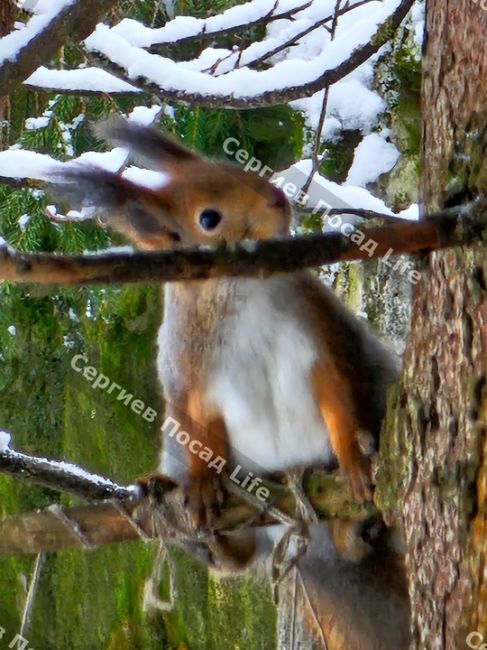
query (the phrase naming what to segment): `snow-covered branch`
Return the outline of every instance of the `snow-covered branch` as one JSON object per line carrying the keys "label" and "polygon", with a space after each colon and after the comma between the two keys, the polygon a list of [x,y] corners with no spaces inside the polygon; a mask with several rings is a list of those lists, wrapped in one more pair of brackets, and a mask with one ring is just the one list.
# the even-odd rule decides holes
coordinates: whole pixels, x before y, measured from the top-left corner
{"label": "snow-covered branch", "polygon": [[87,48],[105,58],[110,64],[109,71],[125,74],[126,80],[144,91],[161,97],[209,107],[218,106],[237,108],[248,108],[286,102],[311,95],[349,74],[373,55],[385,44],[412,6],[414,0],[387,0],[367,11],[367,17],[357,21],[350,29],[345,29],[313,59],[286,59],[265,70],[252,70],[246,67],[237,69],[224,75],[215,76],[163,57],[145,51],[105,25],[100,24],[85,42]]}
{"label": "snow-covered branch", "polygon": [[204,38],[215,38],[274,21],[293,17],[313,4],[314,0],[251,0],[250,2],[232,7],[217,15],[201,19],[185,16],[178,16],[162,27],[157,29],[142,26],[136,21],[129,19],[124,20],[114,29],[123,36],[130,35],[136,39],[134,45],[145,48],[157,45],[180,45],[187,42]]}
{"label": "snow-covered branch", "polygon": [[[259,65],[283,52],[322,26],[332,22],[335,14],[329,12],[326,2],[319,10],[314,13],[312,22],[308,17],[297,18],[290,24],[289,28],[280,29],[276,36],[266,38],[265,40],[253,43],[245,49],[235,48],[223,54],[218,54],[218,59],[207,69],[213,74],[226,74],[236,68],[255,66]],[[341,16],[357,8],[375,0],[361,0],[353,5],[346,5],[337,12],[337,16]]]}
{"label": "snow-covered branch", "polygon": [[[119,146],[109,151],[103,152],[87,152],[65,163],[59,161],[51,156],[33,151],[17,148],[13,148],[0,152],[0,183],[17,187],[33,188],[44,187],[47,182],[52,181],[52,174],[72,165],[95,165],[103,169],[118,172],[124,167],[128,160],[128,151]],[[161,107],[156,104],[150,107],[142,106],[135,107],[128,116],[128,120],[144,126],[149,126],[156,120],[161,111]],[[123,174],[134,174],[132,167]],[[145,170],[146,175],[150,175],[151,171]]]}
{"label": "snow-covered branch", "polygon": [[10,435],[0,431],[0,472],[20,478],[24,478],[52,489],[73,494],[79,497],[90,499],[106,499],[110,498],[125,499],[133,498],[136,493],[135,487],[123,487],[101,476],[86,471],[68,462],[49,460],[45,458],[30,456],[17,451],[10,447]]}
{"label": "snow-covered branch", "polygon": [[[335,40],[329,41],[323,33],[310,49],[315,51],[317,42],[322,43],[314,58],[292,56],[292,47],[333,19],[330,2],[263,2],[258,1],[234,7],[219,15],[204,20],[185,16],[174,19],[158,30],[148,28],[133,20],[125,20],[112,28],[100,23],[84,43],[100,70],[55,70],[39,69],[26,81],[29,86],[63,92],[86,93],[123,93],[143,92],[169,100],[179,100],[196,105],[248,108],[286,102],[310,96],[348,75],[373,55],[386,43],[412,6],[414,0],[387,0],[383,3],[360,0],[342,7]],[[230,51],[214,47],[206,48],[194,61],[178,61],[144,50],[156,42],[180,43],[202,35],[226,33],[227,29],[249,27],[257,21],[268,22],[287,15],[293,18],[290,23],[243,50]],[[267,69],[259,70],[250,68],[277,57],[282,57]]]}
{"label": "snow-covered branch", "polygon": [[69,41],[79,42],[88,36],[100,19],[116,4],[117,0],[39,0],[35,7],[36,13],[22,29],[13,32],[0,39],[0,96],[9,94],[41,65],[51,59],[63,44]]}

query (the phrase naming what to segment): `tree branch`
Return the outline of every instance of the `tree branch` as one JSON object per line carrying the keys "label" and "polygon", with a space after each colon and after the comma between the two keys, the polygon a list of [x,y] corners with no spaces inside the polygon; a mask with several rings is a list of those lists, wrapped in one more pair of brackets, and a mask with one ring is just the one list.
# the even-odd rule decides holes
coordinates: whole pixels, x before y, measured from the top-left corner
{"label": "tree branch", "polygon": [[60,256],[49,254],[26,254],[14,251],[5,246],[0,249],[0,279],[12,282],[48,284],[73,285],[149,282],[187,281],[221,277],[267,277],[280,272],[291,272],[307,267],[315,267],[336,262],[378,258],[400,253],[423,253],[442,248],[473,244],[487,240],[486,208],[481,212],[470,206],[446,210],[440,214],[418,222],[407,221],[386,227],[363,229],[354,228],[347,236],[338,232],[285,238],[242,242],[231,246],[216,248],[192,248],[130,254],[122,253],[108,253],[95,256]]}
{"label": "tree branch", "polygon": [[[262,63],[282,52],[299,41],[306,36],[332,20],[336,25],[336,18],[374,0],[362,0],[359,2],[350,6],[347,5],[333,14],[331,14],[302,30],[287,40],[283,42],[264,53],[260,54],[253,59],[245,61],[244,65],[248,67],[253,66],[257,66]],[[218,66],[226,59],[236,54],[232,51],[227,57],[224,57],[215,63],[210,69],[212,73],[218,73]],[[241,50],[235,68],[243,67],[240,64],[242,57],[247,50]],[[227,71],[223,74],[227,74],[231,71]],[[332,32],[335,30],[332,27]]]}
{"label": "tree branch", "polygon": [[69,95],[84,97],[119,97],[133,97],[134,95],[143,98],[143,96],[148,94],[148,91],[143,91],[136,87],[132,90],[112,90],[108,91],[103,89],[98,89],[78,87],[69,88],[64,86],[57,87],[53,84],[49,86],[38,85],[34,83],[24,82],[25,87],[39,93]]}
{"label": "tree branch", "polygon": [[[74,548],[85,548],[141,538],[163,538],[175,542],[195,544],[204,543],[186,523],[184,492],[167,479],[167,490],[154,501],[152,495],[142,497],[133,487],[125,488],[71,465],[71,470],[60,469],[57,462],[28,456],[9,450],[0,454],[0,471],[85,498],[96,499],[112,497],[110,502],[64,508],[58,505],[51,506],[43,511],[10,516],[0,521],[0,554],[52,552]],[[220,517],[214,529],[224,534],[245,525],[260,526],[296,521],[296,503],[291,491],[280,484],[266,481],[270,494],[266,504],[250,500],[247,492],[236,484],[232,484]],[[305,481],[306,494],[321,519],[339,518],[344,519],[378,516],[373,505],[363,506],[354,502],[347,484],[340,476],[315,469]]]}
{"label": "tree branch", "polygon": [[[345,77],[376,53],[391,37],[406,15],[415,0],[402,0],[394,11],[385,22],[378,27],[375,33],[368,42],[356,48],[349,57],[332,69],[326,69],[321,75],[309,82],[301,85],[297,84],[290,87],[279,87],[256,95],[238,96],[231,92],[224,94],[201,94],[190,90],[166,87],[162,88],[154,81],[142,76],[130,77],[124,66],[113,61],[103,54],[105,36],[101,34],[94,39],[96,32],[87,42],[88,47],[98,52],[97,58],[102,60],[104,68],[114,75],[133,85],[143,92],[154,94],[162,99],[187,102],[197,106],[237,108],[246,109],[283,103],[310,96]],[[268,71],[264,71],[256,74],[264,74]],[[148,58],[152,55],[145,53]],[[208,75],[209,81],[213,77]]]}
{"label": "tree branch", "polygon": [[[206,19],[199,19],[199,22],[194,22],[199,26],[197,32],[182,37],[178,37],[176,41],[172,38],[164,38],[145,44],[144,47],[150,47],[154,49],[174,45],[178,46],[197,40],[209,38],[216,38],[252,28],[260,25],[264,25],[277,20],[289,18],[310,6],[313,0],[308,0],[297,6],[291,9],[279,11],[279,0],[277,0],[274,7],[264,15],[254,20],[242,22],[223,28],[213,29],[207,27],[212,18]],[[164,29],[171,28],[174,21],[182,17],[177,17],[166,24],[163,28],[151,30],[152,32],[164,33]],[[217,17],[220,19],[225,12]],[[254,3],[249,2],[247,6]],[[258,4],[262,0],[257,0]]]}
{"label": "tree branch", "polygon": [[[78,42],[86,38],[93,30],[100,19],[104,15],[116,4],[117,0],[77,0],[61,9],[44,28],[40,31],[20,49],[13,60],[6,58],[0,64],[0,96],[9,94],[38,68],[42,64],[48,62],[67,41]],[[31,19],[31,21],[39,21],[38,16]],[[0,42],[9,38],[8,34]],[[25,29],[30,28],[28,23]]]}
{"label": "tree branch", "polygon": [[8,185],[17,188],[40,189],[46,186],[47,183],[43,181],[29,178],[17,178],[2,176],[0,176],[0,184]]}
{"label": "tree branch", "polygon": [[0,452],[0,473],[28,480],[55,490],[66,492],[82,498],[93,500],[115,498],[123,500],[133,498],[136,493],[135,486],[127,487],[122,487],[103,477],[89,473],[82,469],[66,462],[48,460],[44,458],[29,456],[9,448]]}

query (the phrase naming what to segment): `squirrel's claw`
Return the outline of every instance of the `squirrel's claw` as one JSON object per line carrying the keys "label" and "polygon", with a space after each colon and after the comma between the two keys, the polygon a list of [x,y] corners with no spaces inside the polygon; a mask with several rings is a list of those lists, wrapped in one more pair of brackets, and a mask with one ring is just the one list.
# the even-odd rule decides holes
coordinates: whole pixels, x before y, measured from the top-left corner
{"label": "squirrel's claw", "polygon": [[185,504],[188,510],[189,517],[192,525],[199,533],[211,532],[214,528],[221,511],[225,496],[225,491],[222,479],[218,474],[213,473],[197,477],[193,477],[185,489]]}
{"label": "squirrel's claw", "polygon": [[373,497],[373,489],[371,465],[370,459],[366,456],[357,448],[356,452],[350,459],[346,466],[342,466],[343,472],[348,479],[354,499],[360,502],[371,502]]}

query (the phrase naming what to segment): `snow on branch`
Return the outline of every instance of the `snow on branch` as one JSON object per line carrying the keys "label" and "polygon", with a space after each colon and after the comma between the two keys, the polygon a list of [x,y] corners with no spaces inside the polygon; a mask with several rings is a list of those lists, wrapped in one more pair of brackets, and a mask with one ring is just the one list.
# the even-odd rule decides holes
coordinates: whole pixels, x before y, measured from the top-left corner
{"label": "snow on branch", "polygon": [[57,50],[68,41],[80,41],[87,37],[100,19],[115,5],[117,0],[40,0],[35,7],[35,14],[22,29],[13,32],[0,39],[0,97],[9,94],[41,65],[53,57]]}
{"label": "snow on branch", "polygon": [[367,12],[367,16],[343,30],[313,59],[286,59],[265,70],[252,70],[246,67],[234,70],[224,75],[217,76],[186,67],[181,63],[148,52],[134,45],[106,25],[100,24],[85,42],[86,47],[109,61],[108,71],[125,74],[128,81],[142,90],[169,99],[184,101],[196,105],[247,108],[286,102],[311,95],[349,74],[376,52],[390,37],[410,9],[414,0],[385,0],[384,4],[374,3]]}
{"label": "snow on branch", "polygon": [[[117,172],[121,170],[127,162],[129,155],[127,150],[120,147],[104,152],[89,151],[65,163],[59,161],[49,155],[12,147],[12,148],[0,152],[0,183],[18,187],[25,187],[30,188],[41,187],[47,182],[52,180],[52,174],[60,171],[66,167],[82,165],[96,165],[102,169]],[[144,126],[149,126],[158,118],[162,108],[156,104],[151,107],[137,106],[132,110],[127,119]],[[145,174],[150,177],[150,170],[145,170]],[[130,174],[136,172],[125,170]]]}
{"label": "snow on branch", "polygon": [[[26,82],[30,87],[83,94],[144,92],[169,100],[179,100],[196,105],[248,108],[286,102],[310,96],[348,75],[378,51],[390,38],[413,4],[413,0],[386,0],[382,3],[365,0],[346,4],[338,12],[340,18],[335,39],[330,42],[325,32],[298,56],[293,53],[293,48],[333,19],[333,3],[316,1],[299,4],[300,11],[290,8],[298,6],[297,0],[265,2],[258,1],[234,7],[219,15],[204,20],[186,16],[175,18],[157,31],[128,19],[111,28],[101,23],[85,41],[90,58],[101,70],[95,74],[93,70],[37,70]],[[248,27],[256,20],[267,22],[283,16],[286,11],[293,18],[274,32],[269,32],[263,40],[254,43],[242,51],[211,47],[204,49],[194,61],[177,61],[142,49],[154,43],[154,32],[178,43],[203,32],[207,35],[211,24],[214,36],[233,26]],[[250,69],[277,56],[281,59],[266,69]],[[305,55],[307,51],[315,52],[319,43],[318,53],[311,58]],[[248,22],[235,22],[237,15]]]}
{"label": "snow on branch", "polygon": [[50,92],[87,95],[104,93],[111,95],[121,95],[142,93],[140,89],[98,67],[90,67],[73,70],[63,70],[49,69],[41,65],[37,70],[25,80],[24,85],[29,86],[44,92]]}
{"label": "snow on branch", "polygon": [[87,499],[104,499],[113,498],[124,499],[133,498],[136,493],[135,487],[124,488],[101,476],[86,471],[68,462],[49,460],[45,458],[30,456],[14,450],[8,445],[2,445],[0,436],[0,472],[20,478],[24,478],[52,489],[59,490]]}
{"label": "snow on branch", "polygon": [[189,41],[205,38],[213,38],[253,27],[260,24],[266,24],[272,21],[289,18],[312,5],[314,0],[251,0],[253,1],[232,7],[218,15],[200,19],[189,16],[178,16],[162,27],[157,29],[145,27],[135,20],[127,19],[122,20],[113,30],[139,47],[147,48],[156,45],[180,45]]}
{"label": "snow on branch", "polygon": [[[290,23],[289,27],[280,29],[275,36],[268,36],[262,41],[256,41],[246,48],[242,50],[236,47],[223,53],[221,49],[215,50],[216,60],[206,71],[211,71],[212,74],[226,74],[233,69],[252,66],[256,66],[281,53],[327,23],[331,23],[334,18],[334,13],[330,13],[329,6],[325,3],[314,11],[312,20],[304,13],[302,18],[297,18]],[[357,4],[344,6],[335,13],[337,18],[363,5],[375,0],[361,0]],[[202,54],[206,54],[209,50],[205,50]]]}

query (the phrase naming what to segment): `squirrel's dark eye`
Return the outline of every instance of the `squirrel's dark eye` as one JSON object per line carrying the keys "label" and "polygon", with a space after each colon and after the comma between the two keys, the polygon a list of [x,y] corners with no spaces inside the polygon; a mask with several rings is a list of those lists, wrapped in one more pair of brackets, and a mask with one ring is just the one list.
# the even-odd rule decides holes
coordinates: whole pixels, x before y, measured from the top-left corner
{"label": "squirrel's dark eye", "polygon": [[214,230],[218,225],[222,219],[222,215],[217,210],[211,209],[205,209],[200,213],[199,221],[201,226],[204,230],[209,231]]}

